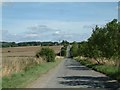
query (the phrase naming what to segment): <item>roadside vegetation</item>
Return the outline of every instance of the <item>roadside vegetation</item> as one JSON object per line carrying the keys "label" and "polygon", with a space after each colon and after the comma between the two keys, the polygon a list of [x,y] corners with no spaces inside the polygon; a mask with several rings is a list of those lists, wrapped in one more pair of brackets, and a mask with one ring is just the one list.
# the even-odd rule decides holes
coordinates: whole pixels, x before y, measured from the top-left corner
{"label": "roadside vegetation", "polygon": [[45,62],[41,59],[43,58],[38,58],[40,59],[33,57],[3,57],[2,60],[3,58],[2,65],[2,76],[8,76],[14,73],[21,72],[23,70],[27,69],[28,67],[32,67],[33,65],[37,65],[42,63]]}
{"label": "roadside vegetation", "polygon": [[103,64],[99,64],[93,60],[90,59],[92,58],[85,58],[79,57],[75,57],[74,59],[81,63],[81,64],[93,69],[94,70],[102,73],[107,75],[108,76],[113,78],[119,81],[120,81],[120,71],[119,73],[118,69],[120,69],[120,68],[117,67],[113,65]]}
{"label": "roadside vegetation", "polygon": [[35,80],[41,76],[41,75],[46,73],[51,69],[55,67],[61,60],[56,59],[56,62],[49,62],[36,65],[34,65],[20,72],[12,74],[11,76],[4,76],[2,79],[2,88],[22,88],[29,84],[31,82]]}
{"label": "roadside vegetation", "polygon": [[60,55],[65,57],[66,55],[66,47],[62,47],[61,50]]}
{"label": "roadside vegetation", "polygon": [[47,62],[54,62],[55,60],[55,53],[53,49],[47,48],[43,48],[36,53],[36,57],[38,58],[42,57],[44,61],[45,60]]}
{"label": "roadside vegetation", "polygon": [[88,58],[85,60],[80,59],[80,61],[81,63],[93,68],[93,69],[97,69],[96,70],[106,74],[119,80],[120,80],[120,23],[116,20],[118,19],[115,19],[110,22],[108,22],[105,26],[101,27],[100,27],[96,25],[96,26],[97,27],[93,28],[93,32],[90,38],[86,41],[80,42],[81,43],[74,42],[72,45],[72,47],[70,51],[71,55],[71,57],[76,57],[78,56]]}
{"label": "roadside vegetation", "polygon": [[2,65],[3,66],[2,69],[2,88],[15,88],[24,87],[32,81],[33,81],[39,77],[43,74],[48,72],[51,68],[53,68],[61,61],[62,57],[58,56],[56,56],[55,50],[47,47],[45,48],[46,47],[42,48],[36,52],[36,55],[31,57],[5,57],[5,56],[1,59],[3,60]]}
{"label": "roadside vegetation", "polygon": [[61,44],[62,44],[61,50],[60,53],[57,54],[60,56],[66,57],[67,51],[66,53],[67,47],[69,44],[69,42],[64,40],[63,40]]}

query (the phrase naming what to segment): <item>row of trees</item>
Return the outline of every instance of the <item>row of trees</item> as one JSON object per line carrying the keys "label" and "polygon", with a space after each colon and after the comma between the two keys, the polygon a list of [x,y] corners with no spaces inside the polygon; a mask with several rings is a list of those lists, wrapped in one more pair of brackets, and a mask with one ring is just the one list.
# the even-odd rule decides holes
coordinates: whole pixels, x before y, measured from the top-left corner
{"label": "row of trees", "polygon": [[3,47],[12,47],[25,46],[51,46],[60,45],[64,45],[68,43],[67,41],[63,40],[61,43],[57,42],[38,42],[40,41],[36,42],[35,41],[31,42],[22,42],[18,43],[14,42],[0,42],[0,46]]}
{"label": "row of trees", "polygon": [[116,20],[118,19],[114,19],[114,20],[108,23],[103,27],[98,27],[96,24],[96,26],[93,30],[93,32],[91,36],[88,40],[89,41],[86,41],[78,43],[74,42],[72,47],[71,50],[71,56],[77,56],[79,55],[87,57],[94,58],[97,62],[97,58],[105,57],[106,58],[113,58],[119,62],[120,64],[120,23]]}

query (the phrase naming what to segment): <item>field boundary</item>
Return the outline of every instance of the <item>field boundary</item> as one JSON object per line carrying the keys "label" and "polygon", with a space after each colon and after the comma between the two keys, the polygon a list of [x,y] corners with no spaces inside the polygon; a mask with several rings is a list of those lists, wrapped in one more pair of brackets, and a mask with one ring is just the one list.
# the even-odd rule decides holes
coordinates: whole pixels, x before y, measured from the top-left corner
{"label": "field boundary", "polygon": [[27,70],[11,75],[13,76],[7,77],[3,77],[2,80],[3,78],[2,87],[5,88],[21,88],[25,87],[31,82],[32,82],[38,78],[42,75],[46,73],[50,70],[56,66],[60,63],[62,59],[57,59],[56,62],[49,62],[43,63],[39,65],[34,65],[34,66],[27,69]]}

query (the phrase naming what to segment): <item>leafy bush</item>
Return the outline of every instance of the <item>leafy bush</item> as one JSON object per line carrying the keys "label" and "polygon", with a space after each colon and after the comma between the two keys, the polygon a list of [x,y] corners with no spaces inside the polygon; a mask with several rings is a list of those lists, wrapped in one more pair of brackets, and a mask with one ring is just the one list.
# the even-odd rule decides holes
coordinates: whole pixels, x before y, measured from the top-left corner
{"label": "leafy bush", "polygon": [[41,50],[36,53],[36,57],[38,58],[41,57],[48,62],[52,62],[55,61],[55,53],[53,49],[47,48],[42,48]]}
{"label": "leafy bush", "polygon": [[78,56],[78,44],[75,42],[74,42],[70,50],[70,53],[71,57],[75,57]]}
{"label": "leafy bush", "polygon": [[66,56],[66,47],[62,47],[61,50],[61,56]]}

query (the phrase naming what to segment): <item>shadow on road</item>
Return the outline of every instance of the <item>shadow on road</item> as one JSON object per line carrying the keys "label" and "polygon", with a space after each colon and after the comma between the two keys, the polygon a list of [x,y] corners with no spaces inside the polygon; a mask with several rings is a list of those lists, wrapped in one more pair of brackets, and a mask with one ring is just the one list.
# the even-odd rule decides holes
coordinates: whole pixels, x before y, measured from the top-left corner
{"label": "shadow on road", "polygon": [[[69,61],[65,62],[68,64],[65,65],[67,69],[74,70],[91,70],[91,69],[87,67],[82,65],[78,62],[77,62],[74,60],[69,59]],[[70,63],[67,63],[68,62]]]}
{"label": "shadow on road", "polygon": [[73,86],[83,88],[92,88],[96,89],[100,88],[101,89],[114,90],[118,90],[120,88],[120,84],[115,80],[112,80],[111,78],[104,76],[99,76],[101,75],[97,76],[98,75],[94,76],[96,75],[93,76],[89,75],[91,69],[85,66],[80,64],[81,63],[74,61],[76,60],[68,59],[65,63],[66,68],[71,72],[75,73],[73,72],[76,71],[76,72],[85,71],[87,74],[87,71],[89,71],[87,75],[81,75],[83,76],[75,75],[60,77],[58,77],[60,81],[59,80],[59,84],[61,84],[67,86]]}
{"label": "shadow on road", "polygon": [[91,70],[87,67],[83,66],[67,66],[68,69],[75,70]]}
{"label": "shadow on road", "polygon": [[86,88],[100,88],[104,89],[109,88],[107,89],[118,90],[116,89],[120,88],[120,85],[116,82],[111,80],[110,78],[106,77],[99,77],[85,76],[68,76],[64,77],[59,77],[57,78],[61,78],[64,80],[59,82],[59,83],[64,85],[71,86],[84,86]]}

